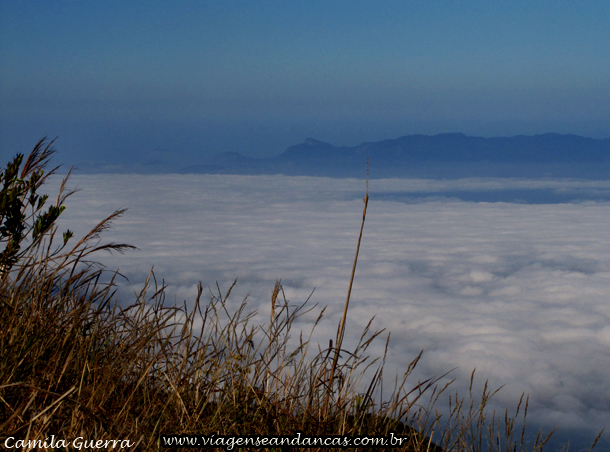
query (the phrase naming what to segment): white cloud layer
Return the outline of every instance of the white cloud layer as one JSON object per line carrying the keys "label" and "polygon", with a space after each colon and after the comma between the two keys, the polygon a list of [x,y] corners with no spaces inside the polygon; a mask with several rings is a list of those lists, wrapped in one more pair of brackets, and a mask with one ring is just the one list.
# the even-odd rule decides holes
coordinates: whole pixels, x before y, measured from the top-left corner
{"label": "white cloud layer", "polygon": [[[403,368],[423,349],[424,355],[415,375],[421,379],[442,374],[455,367],[456,388],[466,395],[471,371],[476,367],[480,380],[489,379],[492,387],[506,385],[496,396],[497,406],[514,407],[522,392],[530,394],[529,424],[598,433],[610,420],[610,202],[547,204],[475,203],[448,199],[415,203],[375,200],[384,192],[427,192],[456,190],[538,189],[584,191],[610,191],[609,182],[489,180],[472,179],[459,181],[374,180],[348,318],[346,340],[353,344],[372,315],[376,316],[375,326],[392,331],[388,363],[393,371]],[[362,215],[365,181],[281,176],[154,175],[89,175],[73,177],[71,185],[83,188],[70,200],[62,221],[81,234],[119,206],[130,210],[104,238],[136,245],[140,250],[123,256],[103,257],[103,263],[130,276],[123,293],[140,285],[153,264],[158,277],[164,279],[179,301],[194,299],[197,281],[213,287],[216,281],[225,289],[238,277],[236,302],[250,292],[250,307],[258,310],[262,322],[268,318],[270,294],[276,279],[281,279],[289,299],[303,302],[315,287],[313,301],[330,307],[316,337],[325,345],[335,334],[344,303]],[[382,340],[372,352],[383,353]]]}

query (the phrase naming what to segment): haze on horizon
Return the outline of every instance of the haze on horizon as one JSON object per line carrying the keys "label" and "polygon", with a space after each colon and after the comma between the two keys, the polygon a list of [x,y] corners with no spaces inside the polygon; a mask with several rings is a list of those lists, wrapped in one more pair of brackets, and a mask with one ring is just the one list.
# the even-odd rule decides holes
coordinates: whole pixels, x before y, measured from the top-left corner
{"label": "haze on horizon", "polygon": [[364,1],[256,2],[183,1],[170,6],[162,1],[48,2],[1,2],[0,9],[0,153],[5,161],[17,152],[28,152],[41,135],[59,136],[60,159],[72,165],[82,162],[130,163],[162,158],[189,165],[221,152],[234,151],[253,157],[274,156],[308,136],[337,145],[352,145],[415,133],[431,134],[457,132],[479,136],[505,136],[554,132],[601,138],[610,137],[610,59],[606,56],[610,43],[610,4],[606,2],[574,2],[388,1],[380,5]]}

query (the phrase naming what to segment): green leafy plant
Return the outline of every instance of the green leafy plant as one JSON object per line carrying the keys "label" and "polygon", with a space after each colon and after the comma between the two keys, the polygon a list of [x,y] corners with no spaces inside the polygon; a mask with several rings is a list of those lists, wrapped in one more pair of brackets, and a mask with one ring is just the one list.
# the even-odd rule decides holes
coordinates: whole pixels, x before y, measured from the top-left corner
{"label": "green leafy plant", "polygon": [[[56,203],[45,208],[49,196],[39,194],[39,189],[45,182],[59,167],[56,167],[45,173],[45,168],[55,151],[52,147],[53,142],[48,142],[43,138],[37,144],[24,163],[22,153],[17,155],[0,174],[0,184],[2,188],[0,192],[0,244],[5,244],[5,248],[0,254],[0,271],[6,273],[32,249],[38,245],[45,235],[52,227],[65,208],[63,202],[71,193],[59,194]],[[63,247],[74,234],[67,229],[63,234]]]}

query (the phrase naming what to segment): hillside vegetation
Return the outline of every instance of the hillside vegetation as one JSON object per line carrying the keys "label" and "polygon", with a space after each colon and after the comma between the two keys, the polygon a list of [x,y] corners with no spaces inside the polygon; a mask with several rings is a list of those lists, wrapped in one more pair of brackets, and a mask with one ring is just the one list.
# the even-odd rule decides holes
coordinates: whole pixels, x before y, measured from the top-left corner
{"label": "hillside vegetation", "polygon": [[[306,301],[296,306],[286,300],[280,282],[270,289],[271,314],[267,325],[255,325],[245,301],[234,311],[226,307],[232,288],[206,290],[200,285],[196,299],[177,305],[166,303],[163,286],[152,273],[139,294],[118,304],[113,292],[121,276],[103,268],[96,260],[100,252],[122,252],[133,248],[126,244],[102,243],[101,235],[124,211],[116,211],[80,239],[69,231],[59,232],[56,223],[71,192],[66,190],[66,179],[54,200],[39,194],[52,171],[45,171],[54,151],[50,143],[42,139],[26,159],[18,155],[0,174],[0,240],[4,249],[0,256],[0,442],[45,439],[129,440],[136,445],[128,450],[159,450],[161,434],[290,435],[300,431],[308,435],[386,435],[391,431],[409,438],[398,451],[541,451],[547,438],[539,434],[535,440],[525,441],[527,398],[523,397],[515,414],[488,412],[486,407],[494,391],[461,396],[452,392],[451,385],[438,387],[439,377],[416,383],[409,378],[420,357],[416,357],[390,391],[380,392],[385,356],[369,357],[366,349],[374,341],[390,339],[381,331],[364,330],[355,350],[341,350],[344,320],[335,339],[327,346],[309,343],[308,333],[291,329],[297,317],[318,308]],[[290,337],[299,338],[296,347]]]}

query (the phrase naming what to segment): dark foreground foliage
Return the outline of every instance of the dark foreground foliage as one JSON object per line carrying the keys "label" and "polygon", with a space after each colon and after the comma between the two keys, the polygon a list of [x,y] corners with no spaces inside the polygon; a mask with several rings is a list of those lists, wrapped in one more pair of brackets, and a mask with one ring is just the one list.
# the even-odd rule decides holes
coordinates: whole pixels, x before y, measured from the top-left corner
{"label": "dark foreground foliage", "polygon": [[392,431],[411,438],[401,450],[418,451],[541,451],[545,441],[540,435],[534,444],[525,444],[523,426],[528,404],[524,400],[514,417],[487,412],[486,407],[492,394],[487,389],[476,399],[471,392],[465,400],[452,393],[450,386],[438,387],[436,378],[410,386],[409,376],[420,358],[416,356],[392,391],[381,400],[379,394],[384,358],[372,359],[365,352],[372,341],[381,340],[380,333],[365,329],[355,350],[343,351],[336,362],[333,348],[314,347],[302,333],[291,331],[296,318],[312,310],[307,301],[295,307],[286,301],[279,281],[272,292],[269,324],[254,326],[244,300],[237,309],[229,310],[227,302],[232,288],[205,293],[201,284],[196,299],[188,306],[166,306],[163,284],[159,285],[152,273],[130,306],[119,306],[114,300],[115,274],[104,279],[105,271],[92,257],[101,251],[125,251],[129,245],[100,242],[100,234],[124,211],[116,211],[73,245],[69,230],[58,238],[56,222],[70,193],[65,191],[65,179],[55,203],[45,208],[48,197],[37,194],[49,173],[44,172],[53,150],[42,140],[25,162],[18,156],[2,173],[0,244],[5,246],[0,258],[0,443],[8,437],[27,440],[43,440],[51,436],[67,439],[128,439],[138,444],[129,450],[158,450],[160,434],[289,435],[301,430],[308,435],[385,435]]}

